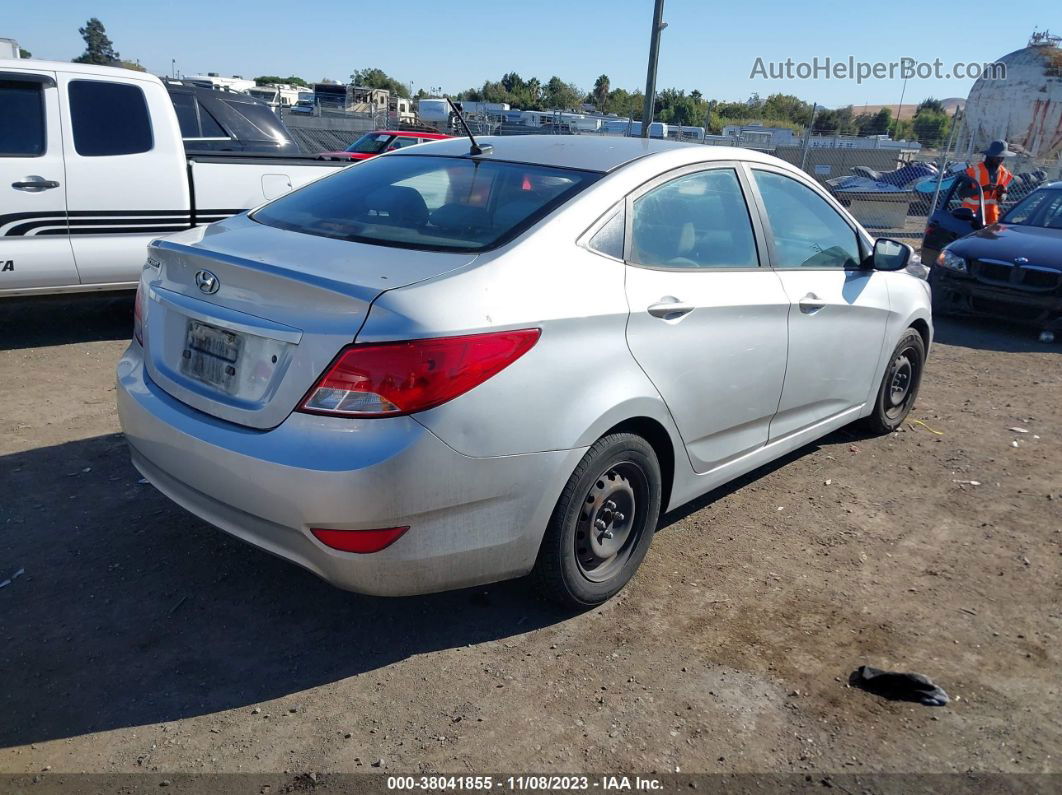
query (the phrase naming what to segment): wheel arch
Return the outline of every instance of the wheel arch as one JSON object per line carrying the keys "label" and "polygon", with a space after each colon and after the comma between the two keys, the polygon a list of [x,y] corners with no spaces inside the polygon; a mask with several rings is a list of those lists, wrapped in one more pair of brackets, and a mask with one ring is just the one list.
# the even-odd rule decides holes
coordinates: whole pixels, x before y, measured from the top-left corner
{"label": "wheel arch", "polygon": [[666,512],[670,502],[675,476],[676,453],[674,443],[668,430],[656,419],[646,416],[639,416],[624,420],[614,425],[604,432],[601,437],[619,433],[629,433],[645,439],[654,450],[661,468],[661,511]]}

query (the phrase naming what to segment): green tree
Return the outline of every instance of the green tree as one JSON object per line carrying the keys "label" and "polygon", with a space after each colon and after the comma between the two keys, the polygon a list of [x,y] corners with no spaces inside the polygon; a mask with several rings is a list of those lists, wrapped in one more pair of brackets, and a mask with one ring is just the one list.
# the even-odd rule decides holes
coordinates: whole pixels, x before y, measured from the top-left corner
{"label": "green tree", "polygon": [[564,82],[558,76],[552,76],[545,87],[544,103],[547,109],[567,110],[576,108],[580,103],[584,93],[573,84]]}
{"label": "green tree", "polygon": [[595,81],[592,94],[594,103],[598,111],[603,113],[606,112],[610,90],[610,78],[606,75],[602,73]]}
{"label": "green tree", "polygon": [[936,98],[930,97],[923,100],[917,107],[915,114],[916,116],[926,110],[944,114],[946,111],[942,102]]}
{"label": "green tree", "polygon": [[931,109],[921,109],[915,116],[911,125],[911,134],[920,142],[929,146],[939,146],[947,139],[950,129],[951,119],[946,113]]}
{"label": "green tree", "polygon": [[390,76],[379,68],[372,67],[354,71],[350,77],[352,85],[363,86],[378,89],[385,89],[401,97],[409,98],[409,86]]}
{"label": "green tree", "polygon": [[119,53],[114,50],[113,44],[106,34],[104,24],[97,18],[93,17],[88,20],[85,27],[79,28],[79,32],[86,44],[86,51],[72,62],[79,63],[101,65],[114,65],[121,60]]}
{"label": "green tree", "polygon": [[260,86],[274,84],[287,84],[296,86],[309,87],[309,84],[301,78],[293,75],[285,78],[275,75],[262,75],[254,78],[255,83]]}
{"label": "green tree", "polygon": [[32,58],[32,53],[25,49],[20,47],[19,50],[19,57],[22,59],[27,59]]}

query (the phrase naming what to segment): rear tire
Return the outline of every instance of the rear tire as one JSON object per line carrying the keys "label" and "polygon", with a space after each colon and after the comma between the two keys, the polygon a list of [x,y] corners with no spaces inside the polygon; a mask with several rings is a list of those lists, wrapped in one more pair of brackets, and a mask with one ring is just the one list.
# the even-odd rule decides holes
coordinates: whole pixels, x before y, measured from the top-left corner
{"label": "rear tire", "polygon": [[647,441],[633,434],[619,433],[604,437],[591,446],[569,479],[556,505],[541,546],[534,573],[539,589],[546,597],[569,608],[585,608],[603,603],[622,589],[635,573],[645,556],[658,523],[661,509],[662,480],[660,466],[654,451]]}
{"label": "rear tire", "polygon": [[917,397],[926,356],[924,339],[916,329],[908,328],[901,337],[890,359],[878,391],[873,411],[864,421],[865,428],[876,434],[887,434],[899,427],[908,415]]}

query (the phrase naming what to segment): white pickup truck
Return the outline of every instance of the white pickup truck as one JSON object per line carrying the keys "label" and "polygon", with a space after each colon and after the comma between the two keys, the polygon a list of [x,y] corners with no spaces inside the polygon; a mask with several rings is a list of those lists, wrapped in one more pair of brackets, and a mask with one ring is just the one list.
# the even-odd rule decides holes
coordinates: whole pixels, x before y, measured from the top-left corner
{"label": "white pickup truck", "polygon": [[51,293],[135,289],[150,241],[163,235],[218,220],[249,209],[329,173],[341,164],[300,157],[235,153],[192,154],[186,151],[174,106],[164,84],[154,76],[130,70],[58,62],[0,59],[0,297]]}

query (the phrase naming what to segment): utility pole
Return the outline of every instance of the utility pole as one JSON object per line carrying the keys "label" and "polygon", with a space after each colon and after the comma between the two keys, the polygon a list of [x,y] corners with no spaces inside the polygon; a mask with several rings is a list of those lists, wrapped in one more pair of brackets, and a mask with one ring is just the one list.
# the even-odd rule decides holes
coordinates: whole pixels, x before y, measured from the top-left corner
{"label": "utility pole", "polygon": [[650,51],[649,56],[641,132],[641,138],[649,138],[649,127],[653,120],[655,105],[655,95],[659,50],[660,34],[667,25],[662,21],[664,0],[655,0],[653,24],[651,34]]}

